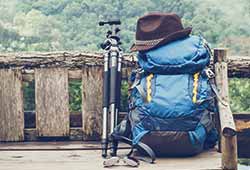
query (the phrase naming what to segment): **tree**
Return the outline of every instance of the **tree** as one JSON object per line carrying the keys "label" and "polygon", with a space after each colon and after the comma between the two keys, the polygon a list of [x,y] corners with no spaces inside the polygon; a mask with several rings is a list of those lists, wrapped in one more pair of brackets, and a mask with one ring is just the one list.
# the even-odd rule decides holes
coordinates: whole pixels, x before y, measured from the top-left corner
{"label": "tree", "polygon": [[[176,13],[181,16],[185,27],[189,26],[193,26],[193,34],[200,34],[206,38],[213,47],[229,47],[231,55],[250,55],[250,0],[205,0],[201,1],[193,0],[20,0],[0,0],[0,51],[6,52],[17,51],[46,51],[69,50],[94,51],[100,51],[99,44],[104,40],[107,28],[99,27],[97,22],[104,20],[120,19],[122,21],[121,30],[122,47],[126,53],[134,41],[135,36],[136,22],[139,17],[149,12],[155,11],[170,12]],[[230,81],[230,88],[233,110],[245,110],[249,108],[249,92],[242,89],[249,88],[249,81],[243,81],[236,79]],[[72,86],[73,90],[78,87]]]}

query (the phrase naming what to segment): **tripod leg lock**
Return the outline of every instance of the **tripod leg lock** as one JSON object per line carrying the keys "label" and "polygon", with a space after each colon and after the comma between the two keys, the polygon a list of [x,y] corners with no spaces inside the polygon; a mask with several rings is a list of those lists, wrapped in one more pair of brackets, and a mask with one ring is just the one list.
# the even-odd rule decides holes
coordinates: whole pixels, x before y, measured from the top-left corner
{"label": "tripod leg lock", "polygon": [[117,155],[118,141],[114,140],[112,140],[110,146],[110,154],[113,158],[113,156],[117,156]]}
{"label": "tripod leg lock", "polygon": [[102,157],[105,158],[107,157],[108,145],[108,140],[106,139],[102,139],[101,143],[102,151]]}

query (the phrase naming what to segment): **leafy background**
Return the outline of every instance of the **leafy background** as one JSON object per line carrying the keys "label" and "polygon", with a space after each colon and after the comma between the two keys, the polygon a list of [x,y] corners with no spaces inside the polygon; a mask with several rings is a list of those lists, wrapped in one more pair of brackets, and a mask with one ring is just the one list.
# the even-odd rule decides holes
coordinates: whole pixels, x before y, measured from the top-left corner
{"label": "leafy background", "polygon": [[[230,50],[230,55],[243,55],[250,56],[250,0],[150,0],[7,0],[0,0],[0,52],[31,51],[55,51],[74,50],[87,51],[91,52],[100,50],[99,45],[105,36],[106,29],[98,27],[98,21],[102,20],[121,19],[122,23],[121,30],[122,46],[125,52],[129,52],[129,48],[134,39],[136,22],[139,17],[148,12],[153,11],[174,12],[181,16],[185,26],[193,26],[193,34],[201,34],[209,41],[212,47],[228,47]],[[230,88],[231,106],[234,111],[250,111],[250,80],[231,79],[230,82]],[[80,82],[70,82],[70,98],[71,111],[80,110],[81,97],[79,95],[81,91]],[[32,99],[32,91],[27,83],[26,90],[27,91],[26,98]],[[34,105],[28,102],[25,109],[33,109]],[[123,91],[124,97],[126,92],[124,87]],[[123,98],[124,103],[126,99]]]}

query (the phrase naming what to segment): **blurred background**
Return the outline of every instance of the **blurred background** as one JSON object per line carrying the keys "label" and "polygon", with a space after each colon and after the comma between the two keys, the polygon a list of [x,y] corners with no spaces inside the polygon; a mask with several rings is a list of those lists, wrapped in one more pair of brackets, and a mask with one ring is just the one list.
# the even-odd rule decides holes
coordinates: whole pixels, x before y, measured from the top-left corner
{"label": "blurred background", "polygon": [[[250,0],[0,0],[0,52],[35,51],[80,51],[95,52],[100,51],[99,45],[104,39],[106,29],[98,27],[98,21],[103,20],[120,19],[122,22],[122,27],[121,35],[123,44],[122,46],[125,52],[129,52],[129,48],[134,40],[136,22],[138,18],[148,12],[152,11],[173,12],[181,16],[185,27],[189,26],[193,26],[193,34],[200,34],[206,38],[212,47],[229,47],[229,55],[238,56],[250,56]],[[234,112],[243,112],[250,111],[250,79],[230,79],[230,86],[231,107]],[[81,82],[77,82],[70,83],[70,99],[71,111],[81,111]],[[33,89],[34,83],[25,85],[25,106],[26,110],[34,110],[34,91]],[[127,84],[123,82],[123,97],[122,108],[126,111]]]}

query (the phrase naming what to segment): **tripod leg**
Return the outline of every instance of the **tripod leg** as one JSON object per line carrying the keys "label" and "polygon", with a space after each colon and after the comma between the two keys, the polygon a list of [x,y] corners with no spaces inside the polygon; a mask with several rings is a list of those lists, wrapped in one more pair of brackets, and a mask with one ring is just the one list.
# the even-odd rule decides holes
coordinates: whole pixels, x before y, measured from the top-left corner
{"label": "tripod leg", "polygon": [[[120,102],[121,88],[121,63],[122,65],[121,61],[121,57],[119,55],[118,61],[117,72],[116,79],[117,77],[116,86],[116,105],[114,117],[114,126],[115,128],[118,124],[118,119],[120,106]],[[111,156],[116,156],[118,145],[118,141],[116,140],[112,140],[111,152]]]}
{"label": "tripod leg", "polygon": [[[116,156],[117,154],[116,155],[117,151],[118,143],[111,135],[110,140],[110,155],[112,156]],[[115,104],[111,104],[110,109],[111,107],[111,121],[114,122],[110,124],[113,126],[113,129],[111,133],[112,134],[115,127],[115,118],[116,114],[115,116],[116,113]]]}
{"label": "tripod leg", "polygon": [[[110,134],[112,134],[116,125],[116,105],[117,107],[116,101],[117,93],[116,95],[117,89],[117,63],[118,55],[119,53],[115,50],[113,51],[111,51],[111,60],[110,77],[110,111],[111,115],[110,128]],[[111,156],[116,156],[117,144],[117,143],[112,137],[111,140],[111,145],[110,147],[111,151]]]}
{"label": "tripod leg", "polygon": [[104,55],[104,74],[103,91],[103,123],[102,139],[101,143],[102,147],[102,156],[105,157],[107,156],[108,142],[108,120],[109,102],[109,68],[109,55],[110,54],[106,53]]}
{"label": "tripod leg", "polygon": [[106,129],[108,122],[108,110],[106,106],[104,109],[103,107],[103,131],[101,144],[102,146],[102,157],[105,157],[103,158],[107,157],[108,141],[108,136],[107,127]]}
{"label": "tripod leg", "polygon": [[120,52],[118,58],[117,74],[117,79],[116,83],[117,81],[116,90],[116,106],[115,121],[115,126],[119,125],[118,124],[118,119],[120,108],[121,91],[121,87],[122,75],[122,52]]}

